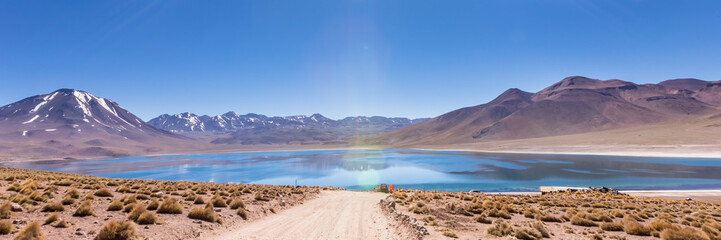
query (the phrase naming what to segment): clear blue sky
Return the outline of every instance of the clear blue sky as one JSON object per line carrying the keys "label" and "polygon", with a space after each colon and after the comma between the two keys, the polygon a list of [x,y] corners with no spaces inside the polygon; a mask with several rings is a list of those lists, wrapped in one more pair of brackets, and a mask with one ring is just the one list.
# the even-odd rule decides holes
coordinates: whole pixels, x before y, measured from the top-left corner
{"label": "clear blue sky", "polygon": [[114,100],[146,121],[162,113],[190,112],[214,115],[232,110],[242,113],[252,112],[270,115],[287,115],[320,113],[334,119],[352,115],[373,115],[415,117],[432,117],[458,108],[487,102],[508,88],[516,87],[528,91],[537,91],[567,76],[580,75],[603,79],[616,78],[641,83],[684,77],[721,80],[721,1],[584,1],[580,0],[556,1],[439,1],[230,1],[94,1],[90,0],[60,1],[0,0],[0,106],[32,95],[46,93],[61,88],[76,88]]}

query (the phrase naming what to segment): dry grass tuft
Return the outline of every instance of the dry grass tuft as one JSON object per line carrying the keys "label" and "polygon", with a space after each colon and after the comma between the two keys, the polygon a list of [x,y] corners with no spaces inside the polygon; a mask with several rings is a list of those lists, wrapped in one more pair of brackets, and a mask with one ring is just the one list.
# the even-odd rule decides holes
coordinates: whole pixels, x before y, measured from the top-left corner
{"label": "dry grass tuft", "polygon": [[175,198],[168,198],[163,201],[158,208],[157,213],[176,214],[182,214],[182,207],[177,201]]}
{"label": "dry grass tuft", "polygon": [[73,215],[74,216],[82,217],[87,216],[95,215],[95,213],[92,209],[92,200],[84,200],[79,206]]}
{"label": "dry grass tuft", "polygon": [[538,240],[543,238],[542,234],[536,230],[535,229],[531,229],[521,228],[522,229],[517,229],[513,234],[515,238],[523,240]]}
{"label": "dry grass tuft", "polygon": [[493,222],[493,226],[492,226],[487,229],[487,233],[494,236],[501,237],[505,236],[510,235],[513,233],[513,229],[509,223],[503,220],[500,219]]}
{"label": "dry grass tuft", "polygon": [[59,220],[59,214],[57,212],[49,215],[44,222],[44,225],[50,224],[58,220]]}
{"label": "dry grass tuft", "polygon": [[154,224],[157,222],[158,222],[158,218],[154,213],[150,212],[144,212],[137,218],[136,222],[141,225]]}
{"label": "dry grass tuft", "polygon": [[214,207],[218,207],[220,208],[227,207],[227,203],[219,196],[216,196],[211,199],[210,203],[212,203]]}
{"label": "dry grass tuft", "polygon": [[15,235],[14,240],[41,240],[45,239],[42,233],[40,224],[36,221],[34,221],[23,228]]}
{"label": "dry grass tuft", "polygon": [[80,196],[80,194],[77,189],[73,188],[70,188],[66,193],[66,197],[72,198],[74,199],[78,199]]}
{"label": "dry grass tuft", "polygon": [[579,226],[592,227],[594,227],[598,225],[594,222],[588,219],[582,218],[577,215],[570,219],[571,224]]}
{"label": "dry grass tuft", "polygon": [[117,200],[113,200],[109,205],[107,209],[107,211],[119,211],[123,209],[123,205],[122,202],[116,199]]}
{"label": "dry grass tuft", "polygon": [[66,205],[70,205],[75,203],[75,200],[73,198],[69,197],[66,197],[61,200],[61,204]]}
{"label": "dry grass tuft", "polygon": [[442,232],[442,235],[447,237],[454,238],[458,238],[458,236],[452,231],[448,229],[444,229]]}
{"label": "dry grass tuft", "polygon": [[708,236],[707,236],[702,232],[690,227],[685,227],[680,229],[672,228],[667,228],[661,232],[660,237],[663,240],[709,240]]}
{"label": "dry grass tuft", "polygon": [[132,220],[137,222],[138,219],[143,213],[148,212],[143,204],[135,204],[134,208],[131,211],[128,215],[128,219]]}
{"label": "dry grass tuft", "polygon": [[231,202],[229,207],[232,209],[245,208],[246,208],[245,202],[242,199],[238,198],[234,198]]}
{"label": "dry grass tuft", "polygon": [[630,217],[626,217],[624,220],[624,231],[628,234],[642,236],[650,236],[651,234],[651,229],[641,224],[636,220]]}
{"label": "dry grass tuft", "polygon": [[7,220],[4,220],[0,221],[0,235],[5,235],[10,234],[13,230],[14,229],[12,224],[8,221]]}
{"label": "dry grass tuft", "polygon": [[106,189],[108,188],[103,188],[96,191],[95,190],[94,196],[103,197],[113,197],[113,195],[110,190]]}
{"label": "dry grass tuft", "polygon": [[549,231],[543,223],[538,221],[530,225],[532,227],[541,234],[542,237],[546,238],[550,237],[550,233]]}
{"label": "dry grass tuft", "polygon": [[60,212],[64,211],[64,207],[61,203],[57,202],[50,202],[52,203],[48,203],[42,208],[42,212]]}
{"label": "dry grass tuft", "polygon": [[212,222],[222,223],[222,219],[218,218],[212,206],[207,206],[209,207],[201,208],[192,208],[188,216],[188,217],[192,219],[196,219],[205,221]]}
{"label": "dry grass tuft", "polygon": [[114,220],[111,220],[104,225],[98,234],[95,238],[95,240],[132,240],[140,238],[136,232],[136,230],[132,222],[128,221],[121,223]]}
{"label": "dry grass tuft", "polygon": [[618,222],[605,222],[600,225],[600,228],[605,231],[623,231],[624,229],[624,225]]}
{"label": "dry grass tuft", "polygon": [[159,203],[157,199],[153,199],[149,205],[148,205],[146,209],[149,210],[157,210],[159,206]]}
{"label": "dry grass tuft", "polygon": [[238,208],[237,213],[243,220],[247,220],[248,217],[247,214],[246,210],[242,208]]}
{"label": "dry grass tuft", "polygon": [[56,228],[69,228],[70,224],[66,221],[64,220],[60,220],[54,224],[50,225]]}
{"label": "dry grass tuft", "polygon": [[11,202],[9,201],[7,201],[1,205],[0,208],[0,219],[8,219],[12,217],[12,213]]}

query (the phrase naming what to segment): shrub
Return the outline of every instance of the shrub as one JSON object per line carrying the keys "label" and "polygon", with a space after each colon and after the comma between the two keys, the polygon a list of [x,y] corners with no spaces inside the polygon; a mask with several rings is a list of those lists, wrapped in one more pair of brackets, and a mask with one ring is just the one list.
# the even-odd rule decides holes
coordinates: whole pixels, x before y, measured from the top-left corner
{"label": "shrub", "polygon": [[537,220],[539,220],[545,222],[560,222],[564,221],[560,218],[551,215],[547,215],[546,214],[542,215],[536,215]]}
{"label": "shrub", "polygon": [[443,235],[444,236],[452,238],[458,238],[458,237],[455,233],[448,229],[444,229],[442,233]]}
{"label": "shrub", "polygon": [[680,229],[672,228],[668,228],[662,231],[659,237],[663,240],[708,240],[709,238],[702,232],[690,227],[685,227]]}
{"label": "shrub", "polygon": [[601,229],[607,231],[623,231],[623,224],[616,222],[605,222],[604,224],[603,222],[600,226]]}
{"label": "shrub", "polygon": [[13,225],[8,221],[7,220],[3,220],[1,221],[0,222],[0,235],[6,235],[11,233],[13,229]]}
{"label": "shrub", "polygon": [[123,203],[118,200],[113,200],[109,205],[107,209],[107,211],[119,211],[123,209]]}
{"label": "shrub", "polygon": [[541,233],[541,236],[546,238],[550,237],[550,235],[549,231],[543,223],[537,221],[531,225],[534,229],[540,233]]}
{"label": "shrub", "polygon": [[628,234],[642,236],[650,236],[651,233],[651,229],[641,224],[633,218],[628,218],[628,217],[624,219],[624,231]]}
{"label": "shrub", "polygon": [[153,199],[149,205],[148,204],[147,210],[157,210],[159,205],[159,203],[157,199]]}
{"label": "shrub", "polygon": [[128,196],[123,198],[122,200],[123,204],[128,205],[126,204],[137,203],[137,200],[135,196],[134,195],[132,196]]}
{"label": "shrub", "polygon": [[194,204],[203,204],[205,203],[202,197],[201,196],[197,196],[194,200]]}
{"label": "shrub", "polygon": [[94,195],[100,197],[113,197],[112,193],[107,188],[103,188],[96,191],[95,191]]}
{"label": "shrub", "polygon": [[158,222],[158,218],[154,213],[146,211],[140,215],[136,221],[137,223],[142,225],[153,224],[157,222]]}
{"label": "shrub", "polygon": [[575,217],[571,218],[571,224],[580,226],[593,227],[598,225],[592,221],[588,219],[583,218],[578,216],[573,216]]}
{"label": "shrub", "polygon": [[192,208],[188,216],[189,218],[194,219],[202,220],[210,222],[215,222],[222,223],[222,219],[218,218],[213,208],[211,207],[207,207],[203,208]]}
{"label": "shrub", "polygon": [[1,205],[0,208],[0,219],[7,219],[11,218],[12,214],[11,202],[9,201],[7,201]]}
{"label": "shrub", "polygon": [[75,201],[73,198],[69,197],[66,197],[61,200],[61,204],[66,205],[70,205],[76,202]]}
{"label": "shrub", "polygon": [[70,225],[67,221],[63,220],[61,220],[57,222],[56,223],[51,225],[52,226],[56,228],[68,228]]}
{"label": "shrub", "polygon": [[52,203],[48,203],[42,208],[42,212],[60,212],[64,211],[64,208],[62,204],[58,202],[50,202]]}
{"label": "shrub", "polygon": [[673,226],[672,224],[665,219],[657,218],[649,224],[649,228],[658,232],[660,232],[668,228],[672,228]]}
{"label": "shrub", "polygon": [[542,234],[534,229],[527,229],[523,228],[515,231],[514,235],[517,239],[526,240],[538,240],[543,238]]}
{"label": "shrub", "polygon": [[501,237],[509,235],[513,233],[513,230],[511,226],[505,221],[499,219],[493,222],[493,226],[492,226],[487,229],[487,233],[494,236]]}
{"label": "shrub", "polygon": [[237,213],[243,220],[247,220],[248,216],[247,217],[247,212],[242,208],[238,208]]}
{"label": "shrub", "polygon": [[222,208],[223,207],[227,207],[227,203],[220,197],[218,196],[216,196],[212,198],[210,202],[212,203],[214,207],[218,207]]}
{"label": "shrub", "polygon": [[52,223],[58,220],[59,219],[59,215],[56,211],[56,213],[53,213],[48,216],[45,221],[44,224],[45,225]]}
{"label": "shrub", "polygon": [[140,239],[136,232],[134,225],[130,221],[126,221],[122,223],[120,223],[114,220],[111,220],[104,225],[98,234],[95,238],[95,240],[127,240]]}
{"label": "shrub", "polygon": [[128,215],[128,219],[135,221],[137,221],[140,216],[141,215],[147,211],[144,205],[142,204],[135,204],[134,208],[131,211]]}
{"label": "shrub", "polygon": [[505,210],[499,211],[495,209],[492,210],[488,212],[488,214],[489,217],[494,217],[498,218],[511,219],[510,213]]}
{"label": "shrub", "polygon": [[73,188],[70,188],[66,193],[66,197],[69,197],[74,199],[78,199],[80,196],[80,194],[77,189]]}
{"label": "shrub", "polygon": [[168,198],[163,201],[158,208],[157,213],[178,214],[182,214],[182,206],[179,204],[175,198]]}
{"label": "shrub", "polygon": [[481,215],[481,216],[475,218],[474,220],[479,223],[487,224],[491,224],[492,222],[492,220],[488,219],[485,215]]}
{"label": "shrub", "polygon": [[122,212],[128,213],[134,209],[136,205],[136,203],[132,203],[127,205],[123,208]]}
{"label": "shrub", "polygon": [[74,216],[84,217],[85,216],[95,215],[94,211],[92,209],[92,201],[90,200],[84,200],[79,206],[73,215]]}
{"label": "shrub", "polygon": [[230,204],[230,207],[231,209],[246,208],[245,202],[241,199],[239,198],[234,198]]}
{"label": "shrub", "polygon": [[265,197],[261,192],[257,192],[255,195],[254,199],[258,201],[270,201],[270,199]]}
{"label": "shrub", "polygon": [[36,221],[34,221],[23,228],[16,234],[14,239],[17,240],[43,240],[44,236],[42,234],[40,224]]}

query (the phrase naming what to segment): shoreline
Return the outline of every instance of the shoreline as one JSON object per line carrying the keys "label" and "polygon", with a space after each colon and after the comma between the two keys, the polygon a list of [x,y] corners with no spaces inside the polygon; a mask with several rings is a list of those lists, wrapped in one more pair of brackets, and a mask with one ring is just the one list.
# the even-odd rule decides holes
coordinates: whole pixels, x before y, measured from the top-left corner
{"label": "shoreline", "polygon": [[[656,198],[666,200],[685,200],[689,198],[694,201],[698,201],[712,203],[721,203],[721,189],[699,189],[677,190],[670,190],[620,190],[617,192],[635,197],[650,198]],[[497,195],[541,195],[540,191],[535,192],[482,192],[482,194]]]}
{"label": "shoreline", "polygon": [[575,151],[536,151],[520,150],[516,151],[506,150],[487,150],[479,149],[457,148],[434,148],[422,147],[420,148],[411,148],[409,149],[428,151],[456,151],[463,152],[486,153],[520,154],[556,155],[574,155],[597,156],[637,157],[652,157],[675,158],[698,158],[721,159],[721,152],[687,152],[687,153],[655,151],[619,151],[599,152],[593,151],[589,152]]}

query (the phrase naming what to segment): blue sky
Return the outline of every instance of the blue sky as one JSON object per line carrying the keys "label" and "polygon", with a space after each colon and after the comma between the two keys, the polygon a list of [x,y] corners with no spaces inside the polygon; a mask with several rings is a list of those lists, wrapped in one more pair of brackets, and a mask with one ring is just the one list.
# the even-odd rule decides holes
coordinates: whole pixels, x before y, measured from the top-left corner
{"label": "blue sky", "polygon": [[332,118],[354,115],[373,115],[415,117],[432,117],[458,108],[487,102],[508,88],[537,91],[567,76],[580,75],[602,79],[616,78],[641,83],[656,82],[672,78],[691,77],[707,80],[721,80],[721,1],[584,1],[580,0],[528,1],[275,1],[60,1],[0,0],[0,106],[34,95],[51,92],[60,88],[74,88],[112,99],[145,120],[163,113],[190,112],[213,115],[231,111],[272,115],[288,115],[320,113]]}

